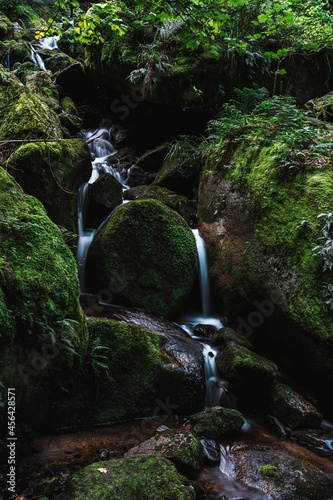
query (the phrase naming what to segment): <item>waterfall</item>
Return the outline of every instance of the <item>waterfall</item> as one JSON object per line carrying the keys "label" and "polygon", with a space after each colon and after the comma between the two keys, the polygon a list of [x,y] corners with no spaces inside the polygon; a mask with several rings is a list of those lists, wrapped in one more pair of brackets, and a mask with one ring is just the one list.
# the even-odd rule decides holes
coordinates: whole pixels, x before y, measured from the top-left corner
{"label": "waterfall", "polygon": [[58,45],[57,42],[59,41],[60,37],[59,35],[55,35],[55,36],[46,37],[41,39],[38,44],[38,45],[40,49],[44,49],[53,50],[58,49]]}
{"label": "waterfall", "polygon": [[221,378],[216,363],[216,356],[218,353],[218,349],[207,344],[203,344],[203,354],[205,361],[205,375],[206,383],[205,406],[205,410],[214,406],[221,406],[229,408],[236,408],[237,404],[236,396],[229,392],[229,387],[228,382]]}
{"label": "waterfall", "polygon": [[29,43],[29,47],[31,51],[31,52],[30,56],[32,61],[36,66],[40,68],[44,71],[46,71],[46,68],[43,60],[39,54],[38,54],[34,48],[31,43]]}
{"label": "waterfall", "polygon": [[78,227],[79,237],[76,257],[78,266],[78,274],[82,293],[86,291],[85,278],[85,274],[86,260],[88,253],[90,247],[96,234],[106,222],[110,215],[102,223],[98,228],[90,229],[85,227],[85,222],[87,211],[89,210],[88,193],[89,184],[94,183],[103,173],[109,173],[113,176],[126,187],[125,182],[126,173],[119,171],[107,163],[108,158],[112,157],[117,152],[112,143],[110,129],[102,128],[92,131],[83,131],[82,136],[86,141],[94,158],[92,165],[92,172],[89,181],[82,186],[79,191],[78,202]]}
{"label": "waterfall", "polygon": [[201,298],[202,312],[204,317],[208,318],[211,311],[210,296],[209,276],[208,271],[208,263],[206,249],[204,240],[200,234],[198,229],[192,230],[196,240],[198,256],[199,266],[199,274],[201,293]]}

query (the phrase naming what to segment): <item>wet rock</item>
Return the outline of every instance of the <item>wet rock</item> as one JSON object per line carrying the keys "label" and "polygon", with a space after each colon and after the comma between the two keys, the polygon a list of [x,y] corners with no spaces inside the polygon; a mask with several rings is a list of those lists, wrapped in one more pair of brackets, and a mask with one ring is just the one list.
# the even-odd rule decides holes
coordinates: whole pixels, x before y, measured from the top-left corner
{"label": "wet rock", "polygon": [[92,464],[73,475],[65,492],[66,498],[73,500],[91,499],[95,498],[99,500],[132,500],[136,498],[146,498],[152,500],[194,500],[196,496],[194,489],[186,479],[177,472],[176,468],[172,462],[163,457],[145,456],[147,457],[136,457],[125,459],[115,459],[111,461],[103,461]]}
{"label": "wet rock", "polygon": [[[57,75],[56,79],[56,83],[61,89],[63,93],[69,94],[70,97],[71,95],[77,104],[79,100],[80,101],[84,101],[88,95],[89,95],[94,91],[94,87],[87,77],[84,67],[81,63],[76,63],[69,66],[64,69]],[[101,120],[102,116],[99,112],[95,118],[96,122]],[[87,110],[87,113],[90,115],[94,114],[94,110]],[[85,110],[81,110],[83,114]]]}
{"label": "wet rock", "polygon": [[132,457],[146,455],[162,456],[172,461],[176,466],[178,471],[182,474],[190,476],[195,475],[203,464],[204,454],[202,445],[197,437],[189,431],[169,429],[160,433],[156,436],[133,448],[126,453],[124,457]]}
{"label": "wet rock", "polygon": [[75,135],[82,129],[83,123],[82,119],[75,115],[67,114],[61,114],[60,117],[60,121],[63,128],[67,129],[71,137]]}
{"label": "wet rock", "polygon": [[66,54],[58,53],[59,54],[55,54],[48,58],[44,60],[45,66],[45,67],[53,73],[55,73],[59,71],[62,71],[67,68],[74,64],[76,64],[76,61]]}
{"label": "wet rock", "polygon": [[253,346],[251,342],[243,336],[238,333],[234,330],[228,327],[223,327],[217,331],[214,335],[212,339],[212,344],[216,346],[222,346],[230,342],[233,342],[237,344],[245,347],[250,350],[253,350]]}
{"label": "wet rock", "polygon": [[141,168],[136,166],[132,166],[128,171],[128,177],[126,181],[126,184],[131,187],[139,186],[147,183],[148,182],[149,174],[146,172]]}
{"label": "wet rock", "polygon": [[312,430],[301,430],[295,431],[291,433],[291,439],[297,443],[310,449],[311,449],[320,455],[327,456],[333,456],[333,433],[328,431],[310,429]]}
{"label": "wet rock", "polygon": [[0,40],[5,40],[5,39],[9,40],[14,38],[14,25],[6,16],[0,15]]}
{"label": "wet rock", "polygon": [[[167,189],[162,187],[149,185],[141,185],[132,188],[124,192],[124,199],[128,200],[143,199],[154,199],[160,201],[169,207],[176,211],[182,215],[182,213],[184,206],[188,205],[188,199],[184,196],[178,195]],[[126,182],[128,183],[128,179]]]}
{"label": "wet rock", "polygon": [[219,353],[216,359],[218,367],[222,373],[232,385],[238,393],[256,400],[260,400],[267,395],[271,387],[277,371],[277,366],[268,359],[256,354],[245,347],[230,341]]}
{"label": "wet rock", "polygon": [[330,499],[333,492],[333,480],[309,461],[298,458],[286,448],[276,443],[266,440],[262,442],[254,443],[250,445],[238,443],[229,448],[228,458],[230,475],[242,481],[249,486],[258,488],[267,494],[271,500],[305,500],[312,499],[317,500]]}
{"label": "wet rock", "polygon": [[244,424],[245,421],[242,415],[238,410],[219,407],[213,407],[196,415],[191,419],[191,423],[194,424],[194,432],[199,435],[202,435],[210,439],[218,440],[228,434],[239,432]]}
{"label": "wet rock", "polygon": [[276,434],[280,436],[281,439],[285,439],[289,436],[290,432],[290,430],[288,431],[284,426],[279,420],[279,419],[271,415],[267,415],[265,418],[265,422]]}
{"label": "wet rock", "polygon": [[89,199],[102,206],[106,208],[109,213],[116,207],[122,203],[122,184],[114,177],[108,173],[99,177],[93,184],[89,184],[88,193]]}
{"label": "wet rock", "polygon": [[193,332],[196,336],[200,336],[204,337],[209,338],[209,339],[213,337],[216,331],[216,329],[214,326],[210,325],[200,324],[194,325]]}
{"label": "wet rock", "polygon": [[273,415],[278,417],[283,423],[285,425],[293,430],[318,427],[322,421],[323,417],[312,404],[291,388],[284,384],[277,384],[272,388],[271,395],[271,400],[270,409]]}
{"label": "wet rock", "polygon": [[167,144],[162,144],[156,148],[147,152],[142,156],[139,159],[136,165],[146,171],[151,172],[157,172],[161,167],[171,147]]}
{"label": "wet rock", "polygon": [[179,311],[188,299],[196,277],[197,265],[197,255],[195,239],[190,229],[181,216],[161,203],[154,200],[137,200],[123,206],[116,211],[96,236],[89,250],[86,269],[87,283],[90,291],[97,292],[102,289],[110,289],[110,282],[117,296],[117,303],[144,308],[165,317],[171,317]]}
{"label": "wet rock", "polygon": [[128,133],[126,129],[119,126],[120,125],[113,124],[110,131],[111,135],[112,141],[116,148],[119,149],[123,148],[127,146],[128,138]]}
{"label": "wet rock", "polygon": [[220,449],[218,444],[216,441],[207,439],[200,439],[203,448],[206,455],[206,461],[211,464],[214,465],[218,465],[220,461]]}

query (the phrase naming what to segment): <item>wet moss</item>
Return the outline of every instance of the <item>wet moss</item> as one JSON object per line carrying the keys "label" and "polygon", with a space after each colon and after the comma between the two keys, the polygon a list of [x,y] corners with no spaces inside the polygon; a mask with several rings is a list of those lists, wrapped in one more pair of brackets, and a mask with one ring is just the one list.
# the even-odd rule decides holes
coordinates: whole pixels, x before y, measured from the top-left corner
{"label": "wet moss", "polygon": [[195,239],[189,227],[181,216],[158,201],[152,200],[138,200],[125,205],[114,213],[95,239],[89,251],[87,262],[87,283],[91,290],[97,291],[105,289],[115,293],[114,301],[144,308],[160,315],[168,317],[176,314],[188,299],[190,293],[195,280],[197,268],[197,255]]}
{"label": "wet moss", "polygon": [[226,436],[240,431],[245,422],[245,420],[239,410],[219,407],[213,407],[194,416],[190,421],[195,425],[194,432],[200,436],[204,436],[209,439],[217,440],[222,439]]}

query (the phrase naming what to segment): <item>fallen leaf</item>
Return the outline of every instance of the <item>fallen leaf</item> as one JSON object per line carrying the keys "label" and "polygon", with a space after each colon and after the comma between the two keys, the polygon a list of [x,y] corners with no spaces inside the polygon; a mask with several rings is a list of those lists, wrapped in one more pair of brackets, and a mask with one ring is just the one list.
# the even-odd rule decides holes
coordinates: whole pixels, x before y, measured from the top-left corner
{"label": "fallen leaf", "polygon": [[31,260],[31,256],[29,255],[27,255],[27,260]]}
{"label": "fallen leaf", "polygon": [[99,468],[96,470],[102,473],[106,473],[109,471],[105,468]]}

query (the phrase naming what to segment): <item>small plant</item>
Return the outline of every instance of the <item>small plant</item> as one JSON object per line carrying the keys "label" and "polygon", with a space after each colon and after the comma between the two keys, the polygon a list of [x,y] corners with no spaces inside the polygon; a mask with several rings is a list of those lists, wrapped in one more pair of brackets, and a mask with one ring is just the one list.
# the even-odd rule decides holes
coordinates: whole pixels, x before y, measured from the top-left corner
{"label": "small plant", "polygon": [[35,320],[35,323],[39,326],[42,333],[40,333],[39,337],[43,346],[45,346],[50,343],[53,347],[57,341],[61,341],[64,345],[65,349],[77,356],[77,354],[70,338],[74,335],[75,327],[78,323],[77,321],[67,318],[62,320],[56,321],[57,329],[49,324],[48,319],[45,315],[40,319]]}
{"label": "small plant", "polygon": [[[318,239],[322,241],[322,244],[314,247],[313,251],[322,258],[323,262],[323,271],[333,271],[333,212],[330,213],[322,213],[318,215],[318,218],[324,218],[324,224],[321,230],[322,236]],[[333,283],[325,282],[323,290],[324,306],[329,311],[333,311]]]}
{"label": "small plant", "polygon": [[266,477],[272,477],[277,474],[278,470],[279,469],[275,466],[267,464],[268,465],[262,466],[261,465],[260,472]]}
{"label": "small plant", "polygon": [[92,341],[92,346],[90,354],[91,363],[94,368],[102,368],[108,371],[108,365],[104,362],[108,360],[108,356],[102,353],[108,351],[110,351],[109,347],[102,345],[101,340],[99,337]]}

